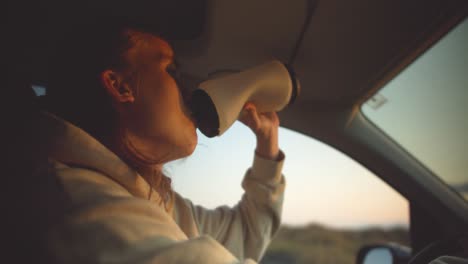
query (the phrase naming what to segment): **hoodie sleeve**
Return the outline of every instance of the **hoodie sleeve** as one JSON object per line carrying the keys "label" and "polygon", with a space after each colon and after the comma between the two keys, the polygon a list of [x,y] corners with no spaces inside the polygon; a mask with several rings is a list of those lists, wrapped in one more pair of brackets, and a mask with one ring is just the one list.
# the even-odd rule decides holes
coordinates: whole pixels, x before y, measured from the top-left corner
{"label": "hoodie sleeve", "polygon": [[186,205],[191,211],[199,233],[202,235],[209,235],[218,241],[239,259],[245,259],[249,258],[259,261],[272,238],[277,231],[280,225],[283,197],[285,186],[285,180],[281,173],[284,160],[284,155],[281,151],[279,159],[275,161],[262,158],[257,155],[254,158],[253,166],[247,171],[241,185],[245,191],[239,203],[232,208],[226,206],[222,206],[212,210],[209,210],[202,207],[193,205],[190,201],[185,200]]}

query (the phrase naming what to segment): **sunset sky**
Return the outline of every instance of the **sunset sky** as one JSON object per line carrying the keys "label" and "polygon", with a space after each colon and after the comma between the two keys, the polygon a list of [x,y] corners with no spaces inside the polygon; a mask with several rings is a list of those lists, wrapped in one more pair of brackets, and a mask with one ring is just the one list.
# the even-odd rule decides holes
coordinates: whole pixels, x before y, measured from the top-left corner
{"label": "sunset sky", "polygon": [[[314,139],[284,128],[280,128],[280,141],[281,149],[286,153],[286,159],[283,171],[287,182],[283,214],[283,224],[302,225],[313,222],[335,227],[360,227],[370,225],[381,225],[408,224],[408,202],[400,195],[365,168],[342,153]],[[238,122],[221,137],[210,139],[199,133],[199,144],[194,154],[188,158],[165,165],[167,173],[172,177],[175,190],[196,203],[212,209],[220,205],[235,205],[243,193],[240,184],[246,170],[252,163],[255,144],[255,138],[252,132],[242,124]]]}

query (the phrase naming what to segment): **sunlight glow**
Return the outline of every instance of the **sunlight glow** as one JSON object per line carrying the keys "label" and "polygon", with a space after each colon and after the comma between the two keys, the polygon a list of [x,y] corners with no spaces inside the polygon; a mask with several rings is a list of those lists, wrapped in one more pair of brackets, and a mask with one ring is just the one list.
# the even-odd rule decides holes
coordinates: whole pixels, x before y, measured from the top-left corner
{"label": "sunlight glow", "polygon": [[[360,227],[372,225],[408,225],[408,201],[365,168],[344,154],[321,142],[285,128],[280,128],[280,145],[286,156],[283,172],[287,183],[283,213],[283,223],[293,225],[303,225],[313,222],[335,227]],[[240,185],[245,172],[251,165],[254,153],[255,137],[247,127],[238,122],[221,137],[210,139],[199,133],[199,144],[194,154],[188,158],[167,164],[166,171],[172,177],[175,190],[195,203],[211,209],[221,205],[235,205],[241,197],[243,191]]]}

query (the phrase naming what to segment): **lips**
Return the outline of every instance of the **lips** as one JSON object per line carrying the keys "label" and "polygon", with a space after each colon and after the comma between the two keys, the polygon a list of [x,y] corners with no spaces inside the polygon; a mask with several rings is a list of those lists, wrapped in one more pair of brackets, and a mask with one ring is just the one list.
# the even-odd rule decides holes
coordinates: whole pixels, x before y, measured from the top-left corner
{"label": "lips", "polygon": [[196,120],[193,115],[190,114],[189,117],[195,128],[198,128]]}
{"label": "lips", "polygon": [[193,124],[196,129],[197,127],[197,122],[193,113],[190,109],[186,104],[183,104],[183,111],[184,113],[192,123]]}

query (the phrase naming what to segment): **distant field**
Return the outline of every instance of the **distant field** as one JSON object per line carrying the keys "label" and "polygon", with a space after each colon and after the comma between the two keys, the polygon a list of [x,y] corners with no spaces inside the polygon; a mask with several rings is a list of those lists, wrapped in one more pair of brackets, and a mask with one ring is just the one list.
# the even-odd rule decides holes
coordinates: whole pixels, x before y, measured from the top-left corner
{"label": "distant field", "polygon": [[393,242],[404,245],[409,245],[409,237],[407,228],[394,228],[388,229],[372,228],[357,230],[341,230],[333,229],[318,225],[313,224],[303,227],[293,227],[283,226],[271,244],[267,252],[261,262],[261,264],[348,264],[354,264],[357,252],[362,246],[370,244]]}

